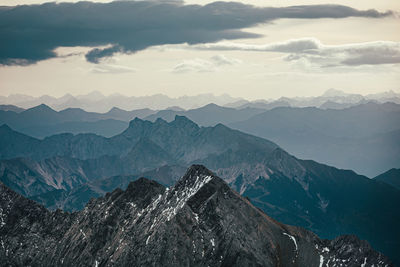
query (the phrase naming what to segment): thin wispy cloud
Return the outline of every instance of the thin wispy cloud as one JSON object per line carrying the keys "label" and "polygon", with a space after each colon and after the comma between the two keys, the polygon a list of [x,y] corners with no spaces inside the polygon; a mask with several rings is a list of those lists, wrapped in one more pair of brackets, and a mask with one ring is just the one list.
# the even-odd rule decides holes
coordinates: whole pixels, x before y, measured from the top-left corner
{"label": "thin wispy cloud", "polygon": [[382,41],[337,45],[327,45],[314,38],[302,38],[300,39],[294,39],[283,42],[270,43],[261,45],[257,44],[230,43],[226,42],[192,45],[185,44],[177,47],[185,49],[207,50],[216,51],[245,51],[268,52],[277,52],[287,54],[284,60],[291,61],[305,60],[311,63],[325,67],[342,66],[378,65],[383,64],[400,64],[400,42]]}
{"label": "thin wispy cloud", "polygon": [[136,69],[126,66],[121,65],[109,64],[97,64],[90,70],[92,73],[105,74],[114,74],[127,73],[131,73],[136,72]]}
{"label": "thin wispy cloud", "polygon": [[176,65],[171,72],[177,73],[198,72],[200,73],[205,72],[212,72],[216,71],[221,67],[225,65],[236,65],[241,63],[241,61],[237,59],[233,58],[229,58],[223,55],[216,55],[207,60],[198,58],[189,60],[185,60]]}
{"label": "thin wispy cloud", "polygon": [[[157,45],[190,43],[188,44],[213,43],[222,40],[232,40],[242,38],[255,38],[260,36],[243,30],[243,29],[262,23],[282,18],[312,19],[358,17],[379,18],[391,15],[391,12],[382,13],[375,10],[359,10],[345,6],[337,5],[313,5],[273,8],[262,8],[235,2],[216,2],[206,5],[184,5],[180,2],[116,1],[109,3],[79,2],[75,3],[48,3],[40,5],[28,5],[4,8],[0,8],[0,64],[7,65],[27,65],[58,56],[55,50],[59,47],[69,47],[80,46],[93,48],[86,54],[86,58],[89,62],[98,63],[104,58],[120,53],[130,54]],[[100,46],[108,46],[104,48],[94,48]]]}

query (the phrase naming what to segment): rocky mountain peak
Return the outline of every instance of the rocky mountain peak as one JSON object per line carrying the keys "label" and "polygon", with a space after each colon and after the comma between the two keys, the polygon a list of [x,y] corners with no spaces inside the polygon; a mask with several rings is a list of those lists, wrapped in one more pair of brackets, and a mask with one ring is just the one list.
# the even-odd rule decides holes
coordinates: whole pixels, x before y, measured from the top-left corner
{"label": "rocky mountain peak", "polygon": [[129,200],[136,202],[142,202],[143,206],[147,206],[151,201],[154,196],[161,194],[163,194],[165,190],[165,187],[154,181],[143,177],[142,177],[137,180],[129,184],[124,194],[126,195]]}
{"label": "rocky mountain peak", "polygon": [[134,118],[134,119],[130,121],[128,129],[136,126],[140,126],[144,124],[145,122],[146,124],[146,121],[141,119],[137,117]]}
{"label": "rocky mountain peak", "polygon": [[179,127],[186,129],[192,128],[193,129],[198,129],[199,127],[198,125],[189,119],[185,116],[182,116],[176,115],[174,121],[173,120],[170,124],[174,126]]}
{"label": "rocky mountain peak", "polygon": [[[388,259],[352,237],[343,237],[332,241],[319,239],[316,235],[303,229],[282,224],[272,219],[255,207],[251,203],[229,188],[225,182],[201,165],[193,165],[174,187],[166,189],[157,182],[142,178],[130,183],[126,191],[118,189],[102,198],[90,202],[82,211],[75,213],[49,212],[39,205],[18,195],[0,184],[0,206],[7,229],[0,228],[1,245],[0,250],[0,260],[4,265],[17,266],[31,265],[37,266],[187,266],[322,266],[329,261],[338,265],[352,262],[356,266],[392,266]],[[10,195],[14,196],[12,202],[2,201]],[[16,210],[12,216],[6,211],[9,205],[11,210]],[[16,208],[24,206],[23,210]],[[30,218],[28,224],[25,218]]]}
{"label": "rocky mountain peak", "polygon": [[204,166],[199,164],[195,164],[188,168],[188,169],[185,174],[180,180],[178,183],[184,183],[188,185],[193,185],[194,181],[199,179],[202,181],[206,180],[208,176],[213,177],[214,173],[209,170]]}

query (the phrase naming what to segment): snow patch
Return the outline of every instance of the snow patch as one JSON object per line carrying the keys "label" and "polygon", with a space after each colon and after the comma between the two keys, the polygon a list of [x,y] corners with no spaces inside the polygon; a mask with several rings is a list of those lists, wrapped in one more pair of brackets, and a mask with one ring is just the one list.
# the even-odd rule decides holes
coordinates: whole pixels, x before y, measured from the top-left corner
{"label": "snow patch", "polygon": [[81,230],[83,229],[80,229],[80,232],[83,236],[85,240],[86,238],[86,234]]}
{"label": "snow patch", "polygon": [[284,233],[282,234],[287,236],[294,242],[296,251],[298,251],[298,247],[295,237],[286,233]]}
{"label": "snow patch", "polygon": [[317,195],[317,196],[319,200],[319,203],[318,203],[320,207],[320,209],[324,212],[326,212],[326,208],[328,207],[329,203],[329,201],[324,199],[318,192]]}
{"label": "snow patch", "polygon": [[213,238],[210,240],[210,241],[213,247],[215,247],[215,242]]}
{"label": "snow patch", "polygon": [[361,267],[365,267],[367,262],[367,257],[364,258],[364,263],[361,264]]}
{"label": "snow patch", "polygon": [[324,259],[322,255],[320,255],[320,262],[319,267],[322,267],[323,265]]}

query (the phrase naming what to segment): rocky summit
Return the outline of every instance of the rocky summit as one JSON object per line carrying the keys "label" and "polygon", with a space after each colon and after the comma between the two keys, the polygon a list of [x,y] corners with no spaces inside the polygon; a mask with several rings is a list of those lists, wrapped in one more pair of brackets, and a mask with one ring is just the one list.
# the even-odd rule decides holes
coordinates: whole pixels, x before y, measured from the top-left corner
{"label": "rocky summit", "polygon": [[308,266],[393,266],[385,256],[373,250],[370,245],[354,236],[341,236],[333,240],[323,240],[313,233],[302,228],[279,223],[254,206],[247,200],[234,191],[221,179],[201,165],[193,165],[173,187],[167,188],[154,181],[142,178],[130,183],[125,191],[117,189],[101,198],[91,200],[81,212],[69,213],[59,211],[51,212],[33,201],[28,200],[0,183],[0,265],[5,266]]}

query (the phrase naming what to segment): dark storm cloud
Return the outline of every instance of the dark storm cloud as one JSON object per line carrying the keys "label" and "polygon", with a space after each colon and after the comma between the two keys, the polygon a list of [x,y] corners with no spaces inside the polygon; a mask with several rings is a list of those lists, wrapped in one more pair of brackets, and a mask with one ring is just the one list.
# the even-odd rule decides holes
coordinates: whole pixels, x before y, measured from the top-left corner
{"label": "dark storm cloud", "polygon": [[28,5],[9,8],[0,8],[0,64],[7,65],[20,65],[29,64],[57,56],[54,51],[57,47],[66,46],[83,46],[87,47],[108,46],[103,49],[96,48],[87,53],[86,57],[88,61],[96,63],[102,58],[109,56],[117,52],[132,53],[155,45],[187,43],[192,44],[214,42],[224,39],[233,39],[255,37],[259,36],[240,30],[247,27],[281,18],[341,18],[353,16],[379,18],[391,13],[380,13],[375,10],[360,11],[346,6],[332,5],[299,6],[279,8],[260,8],[235,2],[215,2],[204,6],[194,5],[183,5],[179,3],[167,2],[148,2],[118,1],[104,4],[88,2],[70,3],[48,3],[40,5]]}

